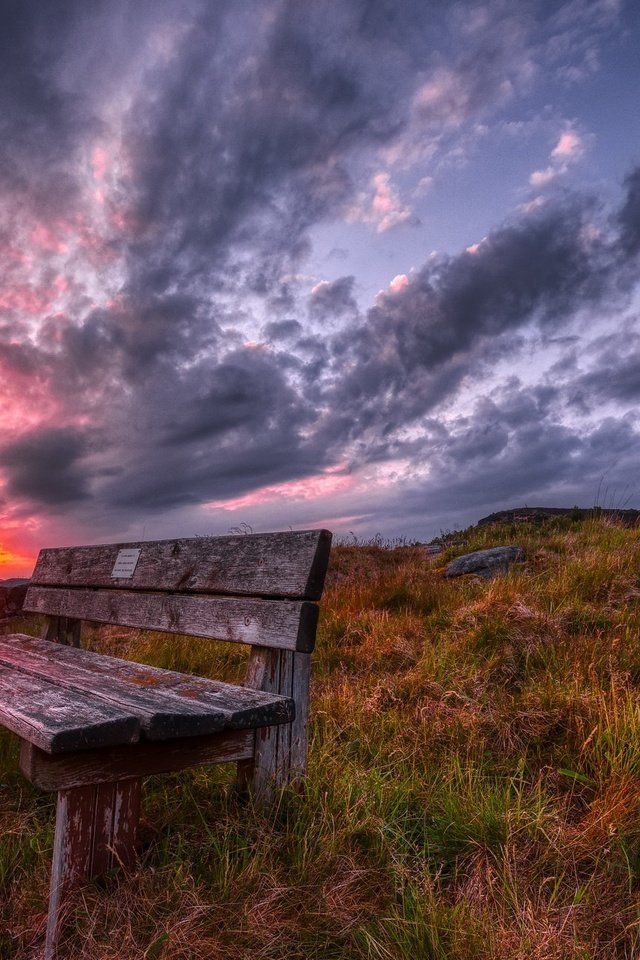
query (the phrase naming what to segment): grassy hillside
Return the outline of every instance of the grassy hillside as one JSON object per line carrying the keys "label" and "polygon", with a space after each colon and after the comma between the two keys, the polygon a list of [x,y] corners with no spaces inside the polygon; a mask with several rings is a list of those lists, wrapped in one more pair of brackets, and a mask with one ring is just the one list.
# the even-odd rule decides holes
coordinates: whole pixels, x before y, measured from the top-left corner
{"label": "grassy hillside", "polygon": [[[428,562],[420,548],[387,549],[379,544],[335,548],[315,661],[310,772],[304,797],[288,790],[268,815],[239,802],[231,788],[232,770],[224,766],[149,781],[144,812],[140,871],[126,879],[113,877],[85,888],[70,921],[66,951],[75,958],[122,958],[390,960],[397,958],[543,960],[640,957],[640,531],[563,517],[542,527],[481,528],[467,533],[468,542]],[[26,957],[43,932],[52,834],[53,798],[35,793],[18,775],[15,739],[5,733],[0,740],[0,958]],[[85,640],[107,652],[186,670],[241,679],[245,652],[217,646],[212,668],[208,643],[158,635],[143,641],[134,633],[109,629]],[[523,545],[527,561],[493,582],[442,579],[444,566],[454,554],[510,541]]]}

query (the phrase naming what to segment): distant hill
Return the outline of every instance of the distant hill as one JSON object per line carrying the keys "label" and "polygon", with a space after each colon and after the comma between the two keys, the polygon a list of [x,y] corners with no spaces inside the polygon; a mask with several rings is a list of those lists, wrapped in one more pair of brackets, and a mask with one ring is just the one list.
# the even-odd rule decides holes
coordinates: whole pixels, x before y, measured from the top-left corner
{"label": "distant hill", "polygon": [[524,507],[500,511],[478,520],[478,526],[502,523],[510,523],[525,522],[539,524],[558,516],[568,516],[576,520],[587,519],[591,517],[606,517],[611,518],[631,527],[640,523],[640,510],[593,507],[589,508],[580,508],[575,506],[565,508],[543,507]]}

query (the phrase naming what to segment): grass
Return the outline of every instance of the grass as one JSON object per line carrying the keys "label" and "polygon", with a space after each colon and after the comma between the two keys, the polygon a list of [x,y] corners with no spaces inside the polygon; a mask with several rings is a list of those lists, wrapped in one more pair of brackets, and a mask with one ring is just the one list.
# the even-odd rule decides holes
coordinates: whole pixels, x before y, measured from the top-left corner
{"label": "grass", "polygon": [[[140,870],[127,878],[112,876],[84,887],[69,922],[61,957],[184,960],[303,960],[491,960],[632,960],[640,950],[640,532],[597,520],[558,519],[545,525],[472,529],[430,562],[419,547],[346,544],[334,549],[314,663],[310,761],[305,795],[287,789],[269,812],[241,803],[232,789],[233,771],[224,766],[148,780],[143,814]],[[53,798],[38,794],[18,775],[15,738],[0,731],[0,958],[28,958],[43,936],[52,834]],[[199,641],[106,628],[83,639],[100,650],[177,669],[241,680],[247,651]],[[526,562],[495,581],[444,580],[443,567],[456,554],[514,540],[524,546]]]}

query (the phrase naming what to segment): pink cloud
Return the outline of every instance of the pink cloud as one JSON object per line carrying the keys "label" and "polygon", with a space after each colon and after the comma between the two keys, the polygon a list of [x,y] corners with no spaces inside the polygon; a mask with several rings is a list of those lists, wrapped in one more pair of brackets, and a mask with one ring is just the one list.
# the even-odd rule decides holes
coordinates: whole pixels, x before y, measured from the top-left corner
{"label": "pink cloud", "polygon": [[552,160],[557,160],[564,161],[577,159],[584,151],[584,141],[576,131],[572,130],[566,130],[560,137],[556,145],[551,153]]}
{"label": "pink cloud", "polygon": [[389,291],[393,294],[397,294],[408,286],[409,280],[406,274],[400,274],[395,276],[392,280],[389,285]]}
{"label": "pink cloud", "polygon": [[33,288],[25,284],[10,287],[0,291],[0,310],[14,310],[33,317],[39,316],[47,312],[53,305],[57,292],[53,287],[43,288],[45,287]]}
{"label": "pink cloud", "polygon": [[371,180],[373,195],[361,194],[356,203],[347,211],[346,222],[359,222],[376,224],[376,232],[381,233],[413,220],[414,216],[410,207],[403,203],[396,189],[391,182],[390,174],[382,171],[374,175]]}
{"label": "pink cloud", "polygon": [[91,159],[91,163],[93,174],[96,180],[101,181],[106,178],[108,167],[108,159],[106,151],[101,147],[98,146],[93,149]]}
{"label": "pink cloud", "polygon": [[571,164],[575,163],[583,156],[585,149],[585,139],[573,129],[568,128],[560,136],[550,155],[550,163],[546,168],[534,171],[529,178],[530,185],[537,188],[542,188],[567,172]]}
{"label": "pink cloud", "polygon": [[532,186],[538,188],[545,186],[557,177],[560,173],[565,172],[560,168],[552,166],[548,166],[547,168],[535,171],[530,175],[529,181]]}
{"label": "pink cloud", "polygon": [[237,498],[209,502],[206,506],[213,509],[221,509],[232,511],[285,500],[304,501],[310,501],[348,491],[353,485],[353,478],[349,475],[336,473],[334,467],[333,470],[299,480],[288,481],[280,484],[266,486]]}
{"label": "pink cloud", "polygon": [[57,233],[54,227],[40,223],[33,228],[30,235],[30,239],[33,244],[45,251],[53,253],[66,253],[68,250],[68,245]]}

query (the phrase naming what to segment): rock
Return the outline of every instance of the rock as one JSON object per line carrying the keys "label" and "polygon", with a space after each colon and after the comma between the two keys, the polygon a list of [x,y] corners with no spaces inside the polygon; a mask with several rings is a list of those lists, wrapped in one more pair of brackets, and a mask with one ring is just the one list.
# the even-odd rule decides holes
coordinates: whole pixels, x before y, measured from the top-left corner
{"label": "rock", "polygon": [[489,579],[507,571],[511,563],[524,561],[524,553],[521,547],[512,545],[498,547],[477,551],[463,555],[453,560],[446,569],[445,576],[450,578],[472,573],[485,579]]}
{"label": "rock", "polygon": [[18,616],[21,612],[27,588],[30,582],[28,579],[11,578],[6,580],[0,581],[0,620]]}

